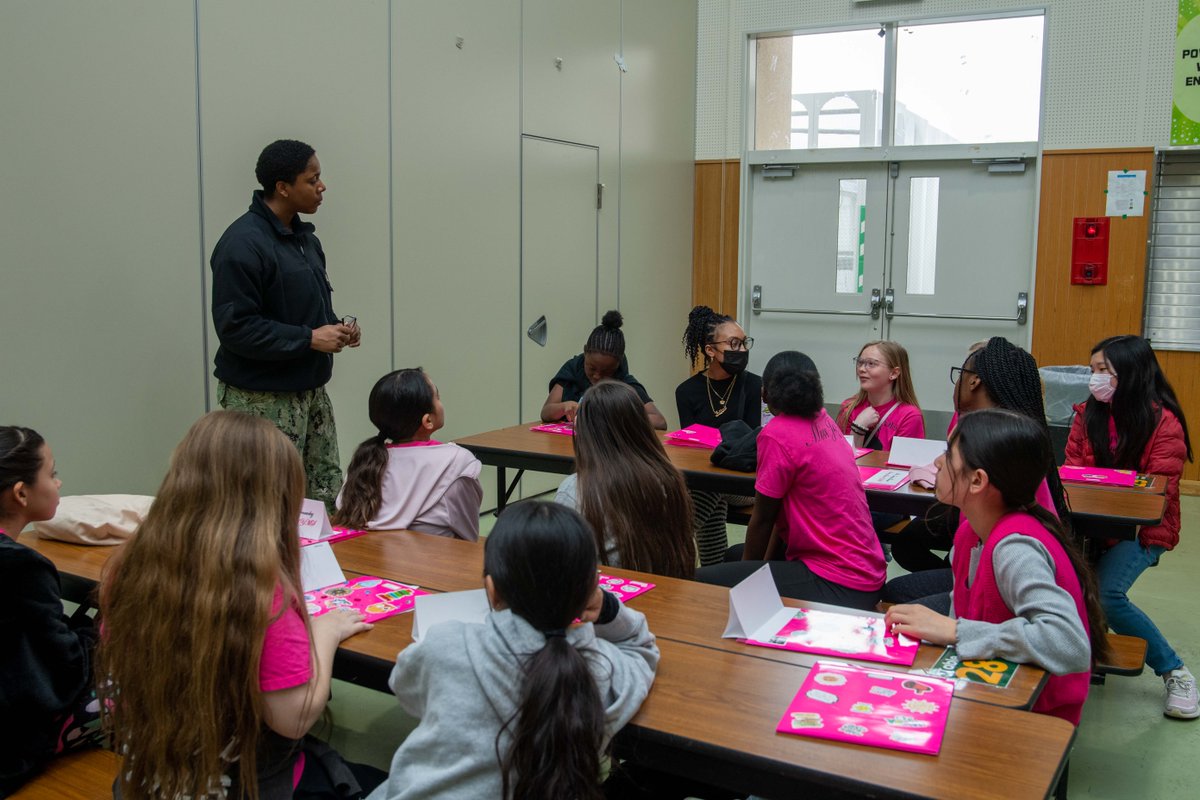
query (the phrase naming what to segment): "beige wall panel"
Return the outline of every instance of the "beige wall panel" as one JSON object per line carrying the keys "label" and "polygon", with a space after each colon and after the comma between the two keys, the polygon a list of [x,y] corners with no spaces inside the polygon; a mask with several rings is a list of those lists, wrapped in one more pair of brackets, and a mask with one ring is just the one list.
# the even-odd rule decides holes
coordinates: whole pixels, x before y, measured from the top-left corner
{"label": "beige wall panel", "polygon": [[[606,185],[604,205],[598,221],[600,314],[617,304],[618,226],[617,200],[619,175],[621,74],[615,59],[621,48],[621,0],[522,0],[522,16],[521,131],[525,134],[597,146],[600,154],[599,181]],[[562,59],[561,70],[556,65],[556,59]]]}
{"label": "beige wall panel", "polygon": [[[424,366],[438,384],[446,412],[446,427],[439,438],[448,439],[518,423],[519,349],[519,303],[520,0],[449,0],[436,3],[398,3],[393,20],[393,91],[396,366]],[[493,505],[491,469],[484,477],[485,507]]]}
{"label": "beige wall panel", "polygon": [[197,174],[193,11],[191,3],[124,2],[69,4],[7,0],[0,7],[0,137],[6,154],[0,161],[0,272],[4,276],[0,302],[5,344],[0,354],[0,424],[20,424],[37,428],[52,444],[67,493],[155,492],[172,448],[204,406]]}
{"label": "beige wall panel", "polygon": [[[254,166],[261,148],[277,138],[296,138],[311,144],[318,152],[328,190],[320,210],[312,219],[326,252],[336,314],[357,316],[363,329],[363,346],[337,355],[329,390],[337,416],[342,463],[346,466],[357,443],[374,432],[366,415],[367,394],[375,380],[390,369],[392,353],[388,117],[388,3],[384,0],[347,3],[330,0],[206,0],[200,4],[199,33],[206,280],[211,276],[206,262],[223,230],[248,207],[255,185]],[[209,322],[209,372],[217,344]],[[210,398],[215,398],[216,380],[210,378]]]}
{"label": "beige wall panel", "polygon": [[629,327],[629,356],[638,376],[672,424],[677,422],[673,388],[689,374],[680,341],[691,305],[691,252],[692,246],[694,83],[696,24],[696,4],[690,0],[624,3],[623,46],[628,72],[622,77],[622,105],[620,235],[621,252],[620,303]]}

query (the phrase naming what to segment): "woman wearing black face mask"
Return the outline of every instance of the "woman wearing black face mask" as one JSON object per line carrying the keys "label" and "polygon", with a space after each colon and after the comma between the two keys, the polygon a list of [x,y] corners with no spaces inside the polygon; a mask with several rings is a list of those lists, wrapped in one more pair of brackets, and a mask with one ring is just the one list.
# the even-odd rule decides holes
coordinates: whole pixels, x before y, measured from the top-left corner
{"label": "woman wearing black face mask", "polygon": [[[746,370],[753,341],[733,318],[718,313],[706,306],[697,306],[691,310],[683,339],[685,353],[694,368],[702,356],[704,368],[676,387],[676,400],[681,427],[699,424],[717,428],[733,420],[740,420],[756,430],[762,423],[762,378]],[[727,547],[725,521],[728,505],[750,505],[754,498],[730,496],[711,492],[693,491],[694,521],[701,566],[720,563]]]}

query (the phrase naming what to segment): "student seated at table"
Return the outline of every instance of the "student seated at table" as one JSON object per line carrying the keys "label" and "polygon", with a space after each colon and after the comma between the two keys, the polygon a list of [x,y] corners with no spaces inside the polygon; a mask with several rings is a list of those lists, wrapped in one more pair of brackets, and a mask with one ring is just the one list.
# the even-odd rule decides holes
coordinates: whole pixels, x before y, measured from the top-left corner
{"label": "student seated at table", "polygon": [[885,560],[873,527],[862,481],[851,450],[835,423],[825,411],[819,374],[813,361],[801,352],[786,351],[777,354],[767,363],[763,377],[763,398],[774,416],[759,433],[755,501],[744,548],[731,547],[726,559],[742,560],[703,568],[696,573],[698,581],[733,586],[761,566],[764,560],[783,556],[787,561],[771,561],[771,571],[783,596],[873,610],[885,577]]}
{"label": "student seated at table", "polygon": [[[749,354],[753,341],[733,318],[716,312],[707,306],[699,305],[691,310],[683,339],[685,353],[693,370],[699,357],[703,356],[703,369],[676,387],[676,404],[681,427],[700,424],[716,428],[733,420],[740,420],[753,430],[761,426],[761,377],[747,370]],[[694,510],[694,525],[701,566],[720,563],[728,546],[726,520],[729,505],[749,506],[754,498],[692,489],[691,494]]]}
{"label": "student seated at table", "polygon": [[577,471],[562,482],[555,499],[581,512],[597,536],[596,545],[601,564],[675,577],[691,577],[695,570],[696,553],[690,501],[682,474],[670,461],[659,438],[650,425],[635,390],[623,383],[605,379],[586,391],[576,413],[574,442]]}
{"label": "student seated at table", "polygon": [[[1024,414],[1046,428],[1041,379],[1036,362],[1029,353],[1001,337],[994,337],[969,353],[961,368],[951,368],[955,413],[964,415],[985,408],[1004,408]],[[913,574],[892,579],[884,588],[883,599],[889,602],[920,602],[942,613],[948,613],[950,592],[953,584],[948,559],[936,554],[932,550],[949,550],[959,522],[957,509],[938,503],[921,519],[915,520],[892,538],[892,553],[897,562]],[[1069,531],[1070,517],[1065,495],[1056,466],[1051,463],[1037,491],[1037,502],[1058,517]]]}
{"label": "student seated at table", "polygon": [[371,800],[462,798],[601,798],[602,761],[613,736],[634,716],[651,687],[660,654],[643,616],[598,587],[595,540],[586,520],[560,504],[526,501],[508,506],[485,541],[484,583],[492,610],[483,623],[443,622],[399,653],[389,683],[402,708],[421,722],[395,752],[388,781],[370,796]]}
{"label": "student seated at table", "polygon": [[258,798],[291,798],[295,789],[328,798],[327,788],[344,781],[355,789],[344,796],[361,797],[357,777],[331,748],[305,736],[327,705],[334,654],[341,641],[371,627],[357,611],[340,609],[309,619],[302,597],[298,521],[305,490],[305,476],[298,451],[270,421],[235,411],[217,411],[199,418],[176,448],[156,498],[137,532],[110,561],[100,592],[100,612],[104,627],[98,651],[99,674],[108,678],[98,686],[115,749],[125,757],[114,791],[115,798],[244,797],[255,789]]}
{"label": "student seated at table", "polygon": [[1092,660],[1108,654],[1106,627],[1093,575],[1074,542],[1055,515],[1035,501],[1035,493],[1053,461],[1050,440],[1044,425],[1022,414],[1004,409],[987,409],[964,415],[950,438],[948,452],[938,458],[937,499],[960,509],[963,518],[956,533],[952,555],[954,583],[952,613],[947,617],[921,605],[903,604],[890,607],[885,621],[892,630],[939,645],[955,645],[960,659],[999,658],[1038,665],[1052,674],[1032,710],[1060,717],[1078,725],[1088,690]]}
{"label": "student seated at table", "polygon": [[483,495],[479,477],[482,465],[470,452],[456,444],[438,442],[430,437],[444,426],[445,412],[436,386],[420,367],[393,371],[378,380],[369,395],[369,416],[378,433],[358,446],[349,465],[346,481],[339,493],[333,523],[347,528],[381,530],[404,529],[476,542],[479,536],[479,513]]}
{"label": "student seated at table", "polygon": [[541,411],[542,422],[568,421],[573,424],[580,398],[589,387],[604,379],[613,379],[630,385],[636,392],[653,427],[665,431],[668,424],[644,388],[630,372],[625,355],[625,339],[622,330],[623,318],[619,311],[611,310],[604,314],[600,325],[593,329],[584,346],[584,352],[567,361],[549,382],[549,393]]}
{"label": "student seated at table", "polygon": [[1164,715],[1179,719],[1200,718],[1200,699],[1194,677],[1151,619],[1131,602],[1127,592],[1144,570],[1157,564],[1162,554],[1178,545],[1181,526],[1179,484],[1185,459],[1193,460],[1187,424],[1176,395],[1162,371],[1151,345],[1140,336],[1126,335],[1104,339],[1092,349],[1090,364],[1093,373],[1089,387],[1092,397],[1076,408],[1066,450],[1066,465],[1128,469],[1166,477],[1165,504],[1161,524],[1141,527],[1136,540],[1118,541],[1102,551],[1096,564],[1101,600],[1110,625],[1116,633],[1144,638],[1147,643],[1146,663],[1164,680],[1166,691]]}
{"label": "student seated at table", "polygon": [[873,341],[864,345],[854,360],[860,390],[842,403],[837,416],[837,423],[843,434],[853,434],[855,446],[881,450],[890,450],[893,437],[924,438],[924,421],[912,382],[907,351],[898,343],[891,341]]}
{"label": "student seated at table", "polygon": [[29,778],[57,754],[98,744],[102,738],[93,685],[92,652],[97,637],[88,617],[80,615],[70,619],[64,614],[58,571],[48,559],[15,540],[28,523],[52,519],[58,506],[60,485],[51,448],[37,432],[20,426],[0,426],[0,584],[3,588],[3,606],[0,610],[0,720],[0,796],[5,796]]}

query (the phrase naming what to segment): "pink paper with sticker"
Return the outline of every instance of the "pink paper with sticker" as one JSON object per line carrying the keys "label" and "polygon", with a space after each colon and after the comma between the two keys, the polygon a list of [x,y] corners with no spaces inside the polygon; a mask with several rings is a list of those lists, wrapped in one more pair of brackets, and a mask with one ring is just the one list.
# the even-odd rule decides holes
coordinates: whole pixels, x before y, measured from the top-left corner
{"label": "pink paper with sticker", "polygon": [[695,424],[674,432],[667,433],[664,438],[665,443],[673,445],[709,449],[715,449],[721,442],[721,435],[719,429],[709,426]]}
{"label": "pink paper with sticker", "polygon": [[599,585],[614,595],[623,602],[649,591],[654,588],[655,584],[599,574]]}
{"label": "pink paper with sticker", "polygon": [[944,735],[953,694],[953,680],[819,661],[812,669],[778,725],[778,732],[933,755],[938,753]]}
{"label": "pink paper with sticker", "polygon": [[300,544],[302,547],[322,541],[330,543],[352,538],[363,535],[370,531],[365,530],[353,529],[336,526],[333,526],[334,533],[330,536],[321,539],[309,538],[302,536],[300,538]]}
{"label": "pink paper with sticker", "polygon": [[303,594],[308,614],[314,617],[324,614],[337,607],[353,608],[363,613],[367,622],[372,622],[412,610],[417,596],[430,594],[417,587],[373,576],[365,576]]}
{"label": "pink paper with sticker", "polygon": [[1129,470],[1093,467],[1069,466],[1059,467],[1060,477],[1063,481],[1089,483],[1113,486],[1130,487],[1134,486],[1138,476],[1135,471]]}
{"label": "pink paper with sticker", "polygon": [[910,666],[914,663],[919,647],[919,641],[898,634],[894,636],[886,631],[884,619],[880,617],[862,616],[807,609],[796,609],[796,615],[773,636],[765,640],[743,639],[744,643],[759,646],[906,666]]}
{"label": "pink paper with sticker", "polygon": [[574,436],[574,426],[568,423],[546,423],[531,427],[530,431],[543,432],[562,435]]}

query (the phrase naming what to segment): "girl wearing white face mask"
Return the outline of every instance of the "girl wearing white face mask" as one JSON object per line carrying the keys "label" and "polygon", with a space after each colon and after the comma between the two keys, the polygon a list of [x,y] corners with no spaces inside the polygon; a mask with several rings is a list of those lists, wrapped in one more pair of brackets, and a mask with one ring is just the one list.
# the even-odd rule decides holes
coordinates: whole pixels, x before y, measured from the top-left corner
{"label": "girl wearing white face mask", "polygon": [[1077,407],[1066,450],[1066,465],[1130,469],[1167,477],[1163,518],[1158,525],[1141,527],[1136,540],[1121,541],[1103,551],[1095,564],[1101,598],[1109,625],[1116,633],[1140,637],[1147,641],[1146,663],[1164,680],[1167,692],[1163,714],[1180,719],[1200,718],[1200,702],[1194,678],[1151,620],[1127,598],[1127,591],[1146,568],[1155,565],[1163,553],[1174,548],[1179,541],[1180,523],[1179,481],[1185,461],[1193,457],[1185,419],[1173,389],[1167,381],[1148,342],[1140,336],[1126,335],[1107,338],[1093,348],[1090,363],[1093,374],[1088,386],[1093,397]]}

